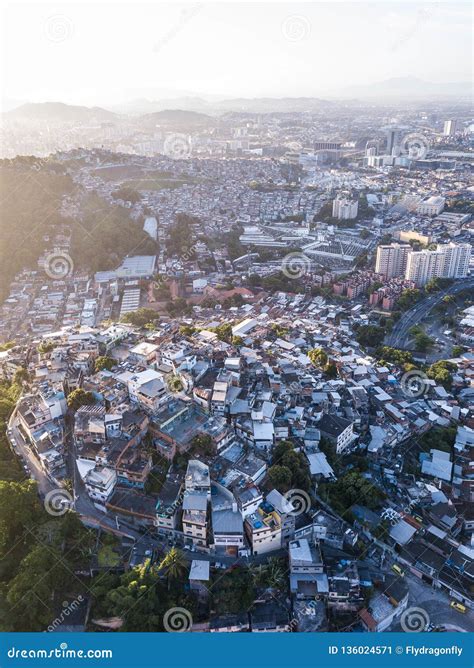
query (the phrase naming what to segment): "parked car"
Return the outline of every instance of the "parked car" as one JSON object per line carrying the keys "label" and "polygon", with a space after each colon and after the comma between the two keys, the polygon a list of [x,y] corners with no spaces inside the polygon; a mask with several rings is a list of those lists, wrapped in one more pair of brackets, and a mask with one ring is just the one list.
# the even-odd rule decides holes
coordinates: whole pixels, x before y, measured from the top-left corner
{"label": "parked car", "polygon": [[392,570],[396,573],[402,577],[406,576],[405,575],[405,573],[397,564],[393,564],[391,567]]}

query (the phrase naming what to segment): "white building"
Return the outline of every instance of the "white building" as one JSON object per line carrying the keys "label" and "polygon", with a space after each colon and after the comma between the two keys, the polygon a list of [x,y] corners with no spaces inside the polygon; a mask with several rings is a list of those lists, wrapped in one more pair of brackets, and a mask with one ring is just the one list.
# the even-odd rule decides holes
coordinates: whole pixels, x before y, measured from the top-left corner
{"label": "white building", "polygon": [[336,198],[333,202],[332,212],[332,216],[338,219],[342,220],[355,219],[358,213],[358,200],[351,200],[344,198]]}
{"label": "white building", "polygon": [[434,278],[463,278],[467,276],[471,254],[472,247],[468,244],[458,244],[451,243],[443,245],[438,245],[436,251],[425,250],[413,252],[408,255],[405,278],[414,282],[418,287],[422,287],[430,280]]}
{"label": "white building", "polygon": [[378,246],[377,251],[375,271],[384,275],[387,279],[404,275],[406,270],[408,254],[413,250],[409,244],[402,244],[394,243],[387,245],[382,245]]}
{"label": "white building", "polygon": [[440,196],[432,196],[422,201],[418,206],[417,211],[420,215],[435,216],[439,214],[443,211],[445,203],[445,198]]}
{"label": "white building", "polygon": [[446,136],[450,136],[455,135],[457,128],[457,124],[456,120],[446,120],[444,123],[443,135]]}
{"label": "white building", "polygon": [[112,495],[117,479],[116,472],[112,469],[100,466],[96,466],[88,471],[83,480],[88,494],[92,500],[101,504],[104,505]]}

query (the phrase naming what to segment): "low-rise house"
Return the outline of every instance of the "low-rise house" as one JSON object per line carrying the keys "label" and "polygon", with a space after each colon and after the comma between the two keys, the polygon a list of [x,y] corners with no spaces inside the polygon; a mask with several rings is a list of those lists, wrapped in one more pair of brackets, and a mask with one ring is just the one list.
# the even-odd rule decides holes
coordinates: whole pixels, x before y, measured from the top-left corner
{"label": "low-rise house", "polygon": [[318,423],[318,428],[321,432],[322,436],[328,439],[336,448],[336,452],[339,454],[347,450],[357,437],[353,430],[353,423],[350,421],[335,415],[329,414],[325,414]]}
{"label": "low-rise house", "polygon": [[83,480],[88,494],[93,501],[104,506],[113,494],[115,486],[117,482],[117,476],[114,470],[108,468],[103,466],[93,466],[85,475]]}
{"label": "low-rise house", "polygon": [[189,574],[189,582],[191,591],[195,592],[200,600],[205,600],[208,598],[209,594],[210,570],[210,565],[209,561],[205,561],[195,559],[191,562],[191,566]]}
{"label": "low-rise house", "polygon": [[310,543],[307,539],[303,538],[289,542],[290,584],[290,591],[299,599],[308,598],[313,599],[319,596],[327,596],[328,592],[328,582],[327,577],[324,572],[324,567],[318,543]]}
{"label": "low-rise house", "polygon": [[250,630],[250,624],[249,615],[245,612],[242,613],[211,616],[209,623],[209,631],[212,633],[220,632],[235,633],[245,632]]}
{"label": "low-rise house", "polygon": [[159,534],[174,534],[174,531],[181,525],[180,521],[184,496],[184,490],[182,477],[176,474],[168,474],[161,488],[156,505],[156,524]]}
{"label": "low-rise house", "polygon": [[106,503],[106,508],[118,517],[120,523],[121,520],[125,525],[129,525],[136,527],[154,528],[156,525],[155,500],[151,497],[144,494],[138,491],[121,487],[116,487],[112,496]]}
{"label": "low-rise house", "polygon": [[384,588],[383,592],[376,593],[370,600],[369,609],[365,608],[359,611],[359,617],[364,628],[370,632],[382,632],[388,629],[394,622],[400,618],[403,612],[407,608],[408,602],[408,587],[402,578],[397,578],[389,576],[384,584]]}
{"label": "low-rise house", "polygon": [[289,610],[283,605],[273,600],[264,602],[256,602],[250,613],[251,632],[259,632],[290,632]]}
{"label": "low-rise house", "polygon": [[208,497],[206,492],[188,491],[187,489],[183,501],[183,513],[182,517],[183,531],[186,542],[202,548],[206,548],[208,544]]}

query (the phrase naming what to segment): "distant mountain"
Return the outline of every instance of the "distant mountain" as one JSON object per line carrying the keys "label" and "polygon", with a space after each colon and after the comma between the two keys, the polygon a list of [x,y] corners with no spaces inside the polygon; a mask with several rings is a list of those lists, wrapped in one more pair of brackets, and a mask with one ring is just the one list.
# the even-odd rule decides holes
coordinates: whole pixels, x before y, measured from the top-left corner
{"label": "distant mountain", "polygon": [[152,100],[144,98],[135,99],[110,108],[112,110],[118,113],[130,115],[144,115],[172,109],[177,109],[189,111],[205,112],[209,111],[209,103],[205,100],[197,96],[185,96],[181,97],[177,97]]}
{"label": "distant mountain", "polygon": [[334,105],[334,102],[312,97],[302,97],[294,98],[290,97],[276,98],[269,97],[255,98],[206,99],[198,96],[187,96],[170,99],[154,100],[138,99],[114,108],[124,113],[132,115],[143,114],[147,115],[172,109],[177,109],[185,111],[192,111],[204,114],[214,115],[226,112],[269,113],[280,113],[314,111]]}
{"label": "distant mountain", "polygon": [[334,102],[318,98],[310,97],[285,97],[281,98],[265,97],[260,98],[239,98],[223,100],[212,105],[216,110],[225,111],[239,111],[255,113],[280,113],[303,112],[319,111],[319,110],[334,106]]}
{"label": "distant mountain", "polygon": [[456,96],[467,96],[472,95],[472,85],[468,82],[442,83],[429,82],[415,77],[397,77],[371,84],[365,85],[356,85],[333,91],[330,97],[348,97],[352,98],[356,97],[361,98],[365,97],[376,98],[389,98],[398,97],[418,99],[420,98]]}
{"label": "distant mountain", "polygon": [[58,102],[47,102],[43,103],[27,103],[4,113],[4,118],[12,121],[29,122],[35,122],[42,121],[52,123],[60,123],[73,122],[77,123],[100,122],[112,121],[118,119],[116,114],[100,107],[90,107],[70,105]]}
{"label": "distant mountain", "polygon": [[188,110],[178,109],[167,109],[153,113],[144,115],[139,118],[139,121],[148,125],[162,125],[186,127],[196,127],[210,124],[214,121],[209,115],[202,113]]}

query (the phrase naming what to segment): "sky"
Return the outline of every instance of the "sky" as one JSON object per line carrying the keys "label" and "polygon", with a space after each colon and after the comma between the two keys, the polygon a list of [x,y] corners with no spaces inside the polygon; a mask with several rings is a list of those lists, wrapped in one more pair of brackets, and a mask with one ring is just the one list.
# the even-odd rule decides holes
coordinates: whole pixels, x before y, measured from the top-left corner
{"label": "sky", "polygon": [[472,18],[470,3],[384,2],[307,2],[303,3],[245,2],[164,3],[157,1],[144,3],[88,2],[64,2],[53,4],[0,1],[2,11],[1,84],[2,99],[10,101],[61,101],[73,104],[100,105],[114,104],[142,97],[153,99],[184,93],[221,97],[292,96],[322,96],[348,86],[371,83],[395,77],[411,76],[434,82],[458,82],[471,80]]}

